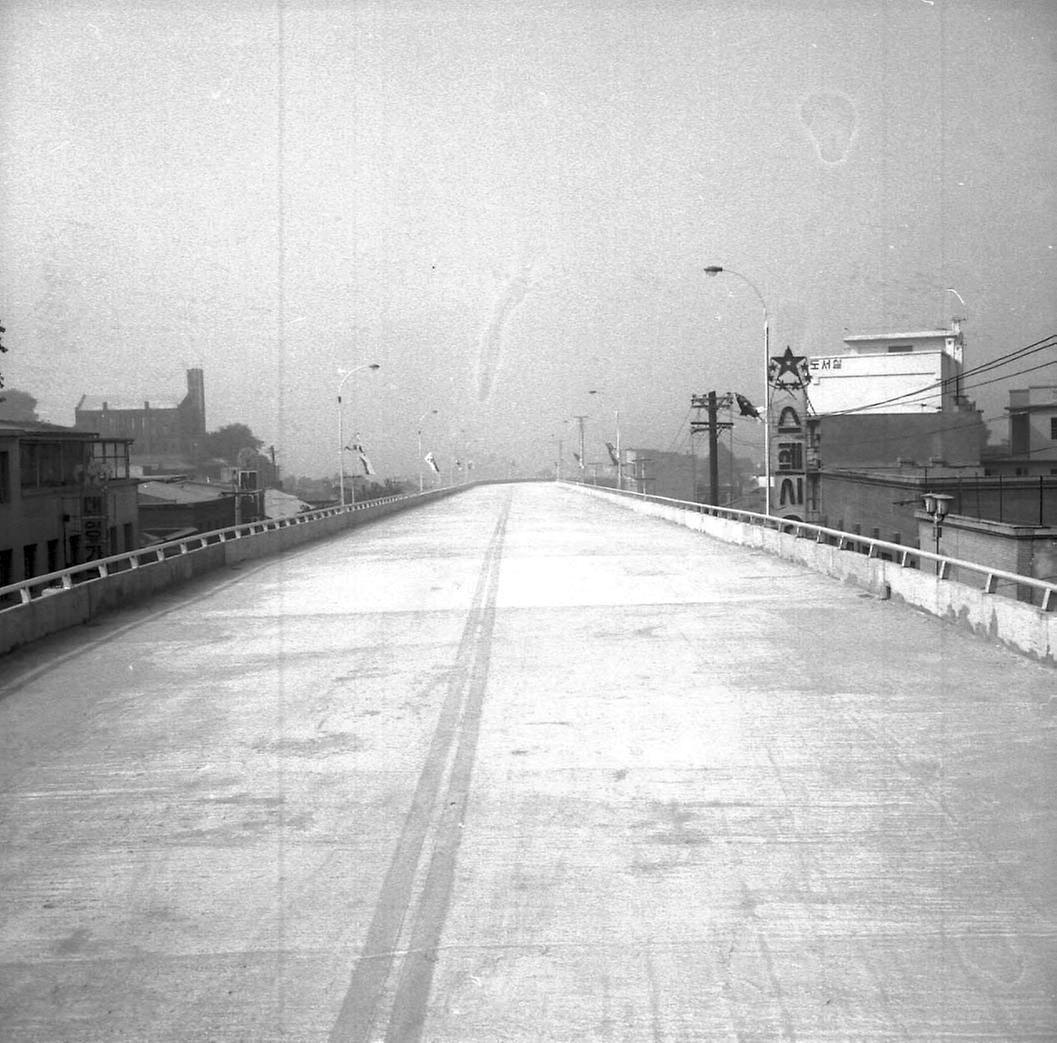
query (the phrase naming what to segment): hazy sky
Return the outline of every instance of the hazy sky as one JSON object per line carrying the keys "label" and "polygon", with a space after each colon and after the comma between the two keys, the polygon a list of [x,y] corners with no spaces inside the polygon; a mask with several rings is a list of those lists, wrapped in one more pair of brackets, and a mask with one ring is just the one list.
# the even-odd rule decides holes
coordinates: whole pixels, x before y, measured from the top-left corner
{"label": "hazy sky", "polygon": [[[11,352],[0,363],[9,385],[35,393],[47,419],[70,424],[80,394],[179,399],[187,365],[204,366],[209,428],[243,421],[276,450],[286,473],[335,474],[338,368],[380,362],[346,384],[346,430],[358,430],[381,474],[415,472],[416,419],[431,408],[425,444],[443,458],[464,437],[477,457],[493,452],[531,471],[551,459],[566,417],[590,412],[597,459],[619,409],[624,444],[671,448],[695,392],[735,390],[762,398],[762,308],[748,285],[728,275],[707,279],[702,267],[718,263],[746,274],[767,301],[774,349],[828,355],[847,333],[928,328],[964,315],[969,366],[1035,341],[1057,329],[1057,5],[1050,0],[740,0],[323,2],[2,0],[0,88],[0,312]],[[1011,378],[970,392],[990,417],[1001,416],[1009,387],[1057,381],[1057,367],[1014,378],[1027,363],[980,379]],[[759,431],[746,422],[736,433],[749,446]]]}

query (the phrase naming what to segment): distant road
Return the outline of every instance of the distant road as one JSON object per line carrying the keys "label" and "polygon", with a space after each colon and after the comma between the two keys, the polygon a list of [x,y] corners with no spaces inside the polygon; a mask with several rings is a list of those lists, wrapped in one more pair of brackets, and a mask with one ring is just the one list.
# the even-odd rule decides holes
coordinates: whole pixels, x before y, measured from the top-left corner
{"label": "distant road", "polygon": [[0,688],[0,1040],[368,1040],[488,1043],[504,1040],[1051,1040],[1057,1038],[1057,688],[1054,671],[924,615],[752,550],[737,548],[556,485],[483,486],[275,558],[258,560],[6,657]]}

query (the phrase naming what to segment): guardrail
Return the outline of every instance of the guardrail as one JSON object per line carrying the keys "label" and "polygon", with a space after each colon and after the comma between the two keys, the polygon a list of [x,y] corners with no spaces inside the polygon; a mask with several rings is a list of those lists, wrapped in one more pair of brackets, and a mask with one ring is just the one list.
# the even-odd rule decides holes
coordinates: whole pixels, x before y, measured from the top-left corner
{"label": "guardrail", "polygon": [[934,563],[936,579],[964,581],[968,577],[975,577],[979,582],[972,585],[983,592],[1030,602],[1046,612],[1057,611],[1057,584],[1035,578],[1012,573],[969,561],[805,522],[798,522],[739,509],[684,501],[587,483],[567,483],[572,485],[639,502],[648,502],[785,533],[800,539],[806,538],[844,550],[855,551],[865,556],[893,562],[903,568],[921,570],[922,561]]}
{"label": "guardrail", "polygon": [[83,563],[0,587],[0,613],[38,598],[54,595],[88,581],[101,579],[191,553],[209,546],[258,535],[277,530],[306,524],[342,514],[353,514],[402,500],[413,501],[424,494],[407,494],[374,499],[358,503],[319,509],[279,519],[270,519],[234,525],[161,543]]}

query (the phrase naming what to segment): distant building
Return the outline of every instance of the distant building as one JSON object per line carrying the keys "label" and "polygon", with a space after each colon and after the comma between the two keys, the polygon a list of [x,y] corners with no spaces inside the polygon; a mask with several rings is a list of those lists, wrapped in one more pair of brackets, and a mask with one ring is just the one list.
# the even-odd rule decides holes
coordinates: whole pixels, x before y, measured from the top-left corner
{"label": "distant building", "polygon": [[206,431],[204,377],[202,369],[194,368],[187,371],[187,391],[182,399],[143,399],[131,400],[127,397],[83,395],[75,410],[75,426],[78,430],[98,432],[102,438],[124,438],[132,441],[131,465],[144,475],[186,472],[201,458]]}
{"label": "distant building", "polygon": [[986,462],[989,473],[1026,476],[1037,475],[1057,475],[1057,386],[1049,385],[1010,390],[1010,401],[1007,409],[1009,420],[1009,451],[1007,457],[989,457]]}
{"label": "distant building", "polygon": [[[622,451],[624,462],[624,489],[691,502],[708,502],[711,494],[709,486],[709,460],[707,455],[668,452],[644,448],[629,448]],[[758,509],[762,496],[755,488],[754,469],[750,461],[732,455],[727,447],[721,443],[717,447],[719,504],[735,504],[746,509]],[[598,484],[615,485],[615,476],[608,476]]]}
{"label": "distant building", "polygon": [[139,547],[136,482],[130,476],[129,441],[121,438],[104,439],[93,433],[41,422],[0,420],[0,587]]}

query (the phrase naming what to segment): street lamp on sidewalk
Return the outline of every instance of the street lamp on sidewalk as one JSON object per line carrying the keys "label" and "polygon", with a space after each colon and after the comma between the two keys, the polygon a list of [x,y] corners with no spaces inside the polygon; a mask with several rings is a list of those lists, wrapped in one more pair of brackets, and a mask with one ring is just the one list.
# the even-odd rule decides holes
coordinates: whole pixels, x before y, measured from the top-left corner
{"label": "street lamp on sidewalk", "polygon": [[745,282],[755,293],[762,307],[764,319],[763,328],[763,349],[764,403],[763,407],[765,427],[764,431],[765,471],[765,514],[771,515],[771,495],[770,408],[770,387],[769,320],[766,302],[758,288],[753,281],[741,273],[721,266],[708,266],[703,269],[708,276],[715,276],[722,273],[733,275]]}
{"label": "street lamp on sidewalk", "polygon": [[438,409],[434,409],[426,410],[417,420],[418,454],[418,461],[419,493],[423,492],[424,486],[423,470],[422,465],[424,461],[422,449],[422,422],[427,416],[438,414]]}
{"label": "street lamp on sidewalk", "polygon": [[[358,366],[347,372],[342,376],[337,389],[337,410],[339,457],[339,501],[341,506],[345,506],[344,459],[345,446],[343,430],[342,390],[347,380],[356,373],[366,370],[376,371],[380,368],[380,364],[370,363]],[[353,486],[353,497],[355,492]]]}
{"label": "street lamp on sidewalk", "polygon": [[[934,541],[934,554],[939,555],[942,532],[944,519],[947,517],[953,496],[946,494],[939,494],[928,492],[923,495],[925,512],[932,518]],[[936,575],[943,576],[942,562],[936,561]]]}

